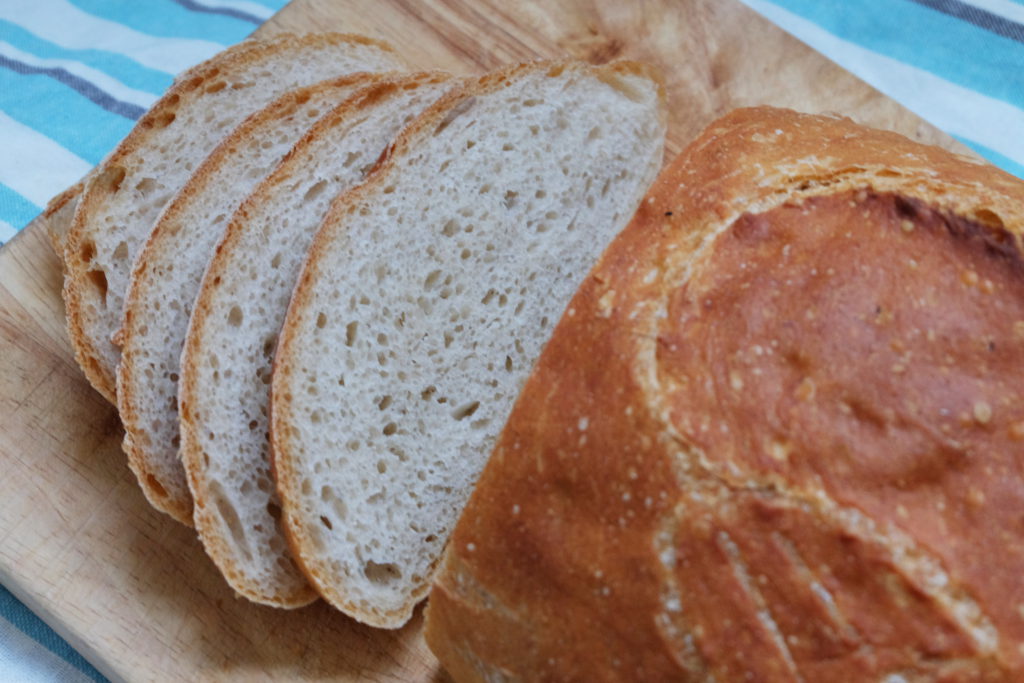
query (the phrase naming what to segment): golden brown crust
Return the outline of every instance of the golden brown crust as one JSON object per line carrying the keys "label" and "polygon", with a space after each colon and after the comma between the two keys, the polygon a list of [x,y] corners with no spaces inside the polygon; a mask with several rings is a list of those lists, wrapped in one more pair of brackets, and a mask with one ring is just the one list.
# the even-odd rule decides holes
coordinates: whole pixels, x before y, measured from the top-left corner
{"label": "golden brown crust", "polygon": [[48,203],[42,214],[43,219],[46,223],[47,233],[54,251],[63,264],[64,245],[67,234],[70,229],[78,199],[88,179],[88,174],[87,176],[52,199]]}
{"label": "golden brown crust", "polygon": [[116,404],[116,367],[106,367],[96,345],[97,341],[85,333],[85,321],[94,291],[90,286],[90,252],[89,231],[99,229],[89,220],[112,186],[116,186],[124,172],[120,165],[146,143],[153,129],[163,126],[168,115],[172,115],[182,98],[186,98],[208,78],[214,77],[220,70],[257,61],[278,53],[303,47],[308,48],[345,42],[372,45],[388,52],[394,52],[393,48],[382,42],[354,34],[317,33],[303,35],[281,34],[265,40],[250,39],[231,47],[180,75],[169,89],[137,123],[128,135],[91,175],[91,179],[80,194],[71,227],[64,242],[65,278],[63,292],[68,321],[69,336],[78,362],[90,383],[110,402]]}
{"label": "golden brown crust", "polygon": [[[262,182],[243,203],[230,222],[216,248],[203,280],[193,310],[183,358],[195,355],[204,344],[204,330],[207,325],[217,324],[210,320],[212,302],[216,288],[214,284],[234,268],[232,258],[248,227],[247,210],[264,202],[274,189],[290,177],[292,168],[302,159],[302,151],[331,128],[344,125],[385,98],[392,96],[401,88],[410,84],[425,85],[447,81],[451,76],[440,71],[411,74],[373,74],[354,77],[368,84],[339,105],[321,117],[289,152],[274,173]],[[194,520],[207,552],[239,593],[254,601],[281,607],[299,607],[320,597],[310,585],[295,596],[268,596],[255,592],[238,569],[233,553],[221,534],[221,526],[211,510],[209,483],[205,477],[204,454],[194,431],[201,428],[190,408],[201,391],[196,368],[185,362],[181,369],[179,400],[183,408],[180,415],[182,435],[181,455],[195,503]],[[297,565],[305,572],[293,549],[291,554]]]}
{"label": "golden brown crust", "polygon": [[[917,352],[893,371],[931,388],[922,400],[934,400],[943,366],[973,378],[980,392],[1000,384],[976,358],[1012,343],[1012,323],[993,312],[1016,316],[1024,219],[1024,184],[995,168],[841,119],[757,107],[736,111],[714,123],[662,174],[629,227],[611,245],[573,300],[529,380],[449,544],[427,615],[427,642],[459,680],[482,680],[495,669],[526,680],[736,680],[752,674],[760,680],[880,680],[893,673],[910,680],[1018,680],[1024,673],[1024,620],[1019,587],[1024,561],[1018,510],[1024,509],[1024,479],[1015,423],[998,415],[1004,403],[981,406],[955,438],[971,446],[968,458],[906,453],[908,438],[938,423],[931,417],[899,422],[907,384],[874,396],[846,457],[835,445],[842,421],[799,421],[803,407],[767,401],[766,392],[793,389],[800,399],[824,399],[840,368],[861,367],[874,388],[883,377],[871,358],[841,356],[855,346],[849,330],[831,321],[812,327],[820,296],[868,297],[869,284],[896,298],[934,289],[979,303],[945,345],[999,332],[1000,339],[947,367],[928,359],[922,339],[883,352]],[[868,232],[888,229],[892,247],[869,258],[879,275],[869,283],[852,276],[828,286],[799,288],[770,303],[768,294],[787,280],[862,261],[827,241],[802,249],[795,237],[785,255],[809,259],[775,272],[782,254],[770,244],[786,227],[801,234],[840,230],[865,244]],[[834,365],[806,372],[811,384],[770,378],[771,363],[734,377],[725,364],[731,341],[758,345],[754,329],[779,338],[789,328],[810,360],[819,344],[831,349]],[[908,266],[925,269],[925,274],[898,280],[907,290],[877,284]],[[909,302],[888,322],[905,336],[911,331]],[[864,436],[872,421],[892,438],[882,446]],[[793,438],[774,449],[756,442],[767,434]],[[954,312],[955,296],[936,301],[939,318]],[[955,287],[990,288],[990,302]],[[944,257],[964,283],[935,265]],[[941,396],[965,399],[967,390],[950,388]],[[997,366],[1016,380],[1018,362]],[[899,474],[884,469],[907,462]]]}
{"label": "golden brown crust", "polygon": [[[386,182],[396,159],[414,150],[421,140],[445,124],[445,119],[471,98],[489,93],[528,73],[547,71],[549,76],[556,77],[569,69],[584,70],[613,79],[619,74],[649,76],[653,68],[636,63],[624,61],[596,67],[573,61],[540,61],[508,66],[475,79],[469,79],[443,96],[403,130],[385,153],[366,182],[336,199],[312,243],[289,306],[288,320],[303,313],[320,270],[326,247],[344,227],[346,214],[358,209],[361,202]],[[400,608],[383,611],[368,611],[347,598],[345,586],[337,584],[305,531],[304,520],[286,505],[283,516],[284,526],[295,557],[319,592],[328,602],[365,623],[382,628],[396,628],[406,623],[415,605],[428,594],[430,586],[426,583],[412,593],[407,603]],[[299,499],[302,473],[294,469],[291,462],[290,425],[293,420],[288,401],[271,401],[271,447],[273,471],[282,500]],[[275,356],[272,387],[282,386],[294,371],[286,352]],[[278,349],[287,349],[293,342],[292,331],[300,326],[286,321],[279,338]],[[618,87],[629,87],[617,80]]]}

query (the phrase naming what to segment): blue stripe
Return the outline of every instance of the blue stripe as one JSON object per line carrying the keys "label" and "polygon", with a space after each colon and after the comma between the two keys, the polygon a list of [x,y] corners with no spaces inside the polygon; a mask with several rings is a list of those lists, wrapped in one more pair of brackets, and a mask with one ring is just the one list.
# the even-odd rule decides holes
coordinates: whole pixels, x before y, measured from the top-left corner
{"label": "blue stripe", "polygon": [[106,74],[131,88],[157,95],[161,94],[173,83],[173,77],[166,73],[145,67],[126,57],[100,50],[79,50],[67,49],[39,38],[16,24],[0,19],[0,38],[22,51],[44,59],[63,59],[76,61]]}
{"label": "blue stripe", "polygon": [[145,113],[145,109],[137,105],[118,100],[88,81],[57,67],[41,67],[29,65],[0,55],[0,67],[9,69],[21,75],[45,75],[73,89],[97,105],[110,112],[134,121]]}
{"label": "blue stripe", "polygon": [[993,164],[1014,175],[1024,180],[1024,165],[1020,164],[996,151],[967,139],[959,136],[953,136],[958,140],[975,151]]}
{"label": "blue stripe", "polygon": [[237,10],[228,8],[210,7],[205,6],[191,0],[172,0],[172,1],[188,10],[201,13],[218,14],[249,22],[258,26],[262,23],[262,19],[247,13]]}
{"label": "blue stripe", "polygon": [[1024,25],[1015,22],[977,7],[955,0],[912,0],[912,1],[937,11],[941,12],[1002,36],[1024,43]]}
{"label": "blue stripe", "polygon": [[80,94],[63,84],[41,75],[20,75],[6,69],[0,69],[0,91],[3,95],[1,107],[10,117],[48,137],[92,164],[96,164],[132,129],[134,122],[101,109]]}
{"label": "blue stripe", "polygon": [[923,69],[959,85],[1024,108],[1024,71],[1019,66],[1024,63],[1024,44],[996,35],[950,16],[917,4],[911,0],[860,0],[848,3],[822,2],[818,0],[771,0],[776,4],[815,23],[841,38],[887,56]]}
{"label": "blue stripe", "polygon": [[147,35],[169,38],[184,38],[204,40],[224,45],[228,45],[243,39],[253,31],[254,27],[250,22],[220,15],[205,15],[201,21],[196,21],[196,15],[172,0],[69,0],[76,6],[86,12],[126,26]]}
{"label": "blue stripe", "polygon": [[17,628],[51,652],[70,664],[97,683],[106,683],[106,679],[92,666],[41,620],[12,595],[6,588],[0,585],[0,613]]}
{"label": "blue stripe", "polygon": [[15,229],[19,230],[26,225],[40,213],[42,209],[4,184],[0,182],[0,219],[10,223]]}

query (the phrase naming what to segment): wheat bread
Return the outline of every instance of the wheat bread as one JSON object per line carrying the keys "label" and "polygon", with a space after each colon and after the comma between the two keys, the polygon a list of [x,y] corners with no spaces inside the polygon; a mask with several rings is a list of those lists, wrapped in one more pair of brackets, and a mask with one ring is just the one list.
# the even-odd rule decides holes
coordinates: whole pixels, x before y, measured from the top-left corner
{"label": "wheat bread", "polygon": [[130,465],[149,501],[158,509],[191,526],[192,502],[178,452],[180,442],[177,409],[179,362],[193,304],[203,274],[218,241],[235,210],[320,117],[379,76],[356,74],[290,91],[244,121],[204,160],[172,201],[166,206],[136,259],[125,298],[121,336],[121,357],[117,373],[117,405],[125,431],[124,448]]}
{"label": "wheat bread", "polygon": [[661,85],[646,67],[629,61],[595,67],[573,62],[517,65],[469,82],[437,104],[400,136],[388,158],[366,184],[339,198],[314,241],[283,326],[272,382],[272,453],[286,526],[298,561],[326,601],[367,624],[392,628],[403,625],[426,592],[439,555],[513,401],[555,321],[602,247],[625,225],[661,164],[665,125]]}
{"label": "wheat bread", "polygon": [[426,640],[456,681],[514,680],[1015,681],[1024,679],[1024,615],[1020,608],[1024,563],[1021,387],[1024,383],[1024,182],[983,163],[843,119],[757,107],[733,112],[710,126],[662,174],[634,219],[587,278],[543,353],[452,536],[427,609]]}
{"label": "wheat bread", "polygon": [[69,333],[76,358],[92,385],[113,404],[119,351],[112,336],[120,326],[123,299],[136,253],[155,223],[157,215],[209,153],[242,120],[289,89],[352,72],[389,70],[403,67],[391,47],[362,37],[338,34],[311,34],[302,36],[284,35],[266,40],[246,41],[183,74],[168,90],[90,177],[78,198],[71,227],[64,240],[65,279],[63,293],[67,312]]}
{"label": "wheat bread", "polygon": [[270,372],[276,336],[304,255],[334,196],[363,179],[404,124],[451,87],[448,75],[438,73],[422,73],[382,80],[361,90],[324,116],[297,145],[278,169],[259,186],[234,215],[205,276],[195,306],[182,359],[180,387],[182,458],[195,501],[194,520],[205,548],[235,590],[249,599],[278,606],[295,606],[316,596],[290,558],[278,521],[279,505],[270,474],[267,413]]}

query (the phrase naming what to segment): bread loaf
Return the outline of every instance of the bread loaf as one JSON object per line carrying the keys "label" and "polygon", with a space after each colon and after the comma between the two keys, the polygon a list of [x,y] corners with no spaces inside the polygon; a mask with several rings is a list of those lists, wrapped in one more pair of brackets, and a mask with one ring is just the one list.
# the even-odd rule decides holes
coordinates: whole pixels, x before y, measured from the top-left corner
{"label": "bread loaf", "polygon": [[284,322],[272,379],[272,450],[286,527],[300,563],[324,599],[360,620],[381,627],[402,626],[425,594],[444,543],[522,383],[562,309],[605,243],[625,225],[661,164],[665,115],[660,84],[646,67],[628,61],[600,67],[568,62],[516,65],[470,81],[448,95],[403,132],[370,180],[336,202],[314,241]]}
{"label": "bread loaf", "polygon": [[713,124],[663,173],[632,222],[602,257],[568,308],[524,389],[452,538],[429,601],[427,641],[456,680],[1024,681],[1024,260],[1024,183],[990,166],[842,119],[759,108],[736,111]]}
{"label": "bread loaf", "polygon": [[[242,120],[287,90],[348,73],[402,68],[401,61],[389,46],[362,37],[337,34],[312,34],[303,36],[284,35],[263,41],[246,41],[181,75],[96,171],[90,173],[76,206],[73,221],[64,241],[65,282],[64,291],[69,333],[77,360],[92,385],[111,402],[115,403],[115,373],[119,358],[118,346],[112,338],[121,322],[123,300],[134,259],[159,214],[212,149]],[[50,208],[55,213],[72,205],[73,197],[65,196]],[[60,234],[50,235],[58,243]]]}
{"label": "bread loaf", "polygon": [[279,525],[280,508],[270,473],[267,412],[271,366],[276,340],[301,263],[317,229],[336,194],[362,181],[400,129],[452,86],[444,73],[418,73],[379,79],[325,114],[291,151],[279,167],[255,189],[232,218],[205,275],[195,306],[182,355],[180,388],[182,457],[195,503],[194,522],[206,550],[237,593],[262,604],[293,608],[309,602],[316,596],[292,561]]}
{"label": "bread loaf", "polygon": [[290,91],[244,121],[204,160],[172,201],[165,207],[135,261],[125,299],[121,334],[122,346],[117,375],[117,405],[125,429],[124,448],[130,464],[147,498],[154,506],[186,524],[192,525],[192,502],[179,454],[180,439],[177,406],[179,362],[192,308],[201,279],[215,247],[236,209],[322,115],[379,76],[356,74]]}

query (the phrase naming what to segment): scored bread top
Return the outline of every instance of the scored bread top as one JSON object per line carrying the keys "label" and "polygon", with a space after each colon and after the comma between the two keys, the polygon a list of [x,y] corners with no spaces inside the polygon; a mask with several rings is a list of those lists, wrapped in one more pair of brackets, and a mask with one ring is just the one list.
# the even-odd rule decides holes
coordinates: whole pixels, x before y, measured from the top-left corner
{"label": "scored bread top", "polygon": [[172,201],[166,206],[137,257],[126,294],[121,334],[122,352],[118,370],[117,405],[125,431],[124,446],[130,466],[152,505],[186,524],[192,525],[192,503],[179,454],[179,433],[177,409],[177,387],[180,371],[179,362],[193,302],[214,248],[235,210],[322,115],[380,76],[355,74],[290,91],[245,120],[206,158]]}
{"label": "scored bread top", "polygon": [[252,600],[278,606],[295,606],[315,595],[292,562],[277,520],[280,507],[271,482],[267,434],[268,385],[276,337],[306,249],[337,193],[363,180],[400,128],[452,86],[448,76],[439,72],[383,76],[323,116],[268,178],[262,182],[233,217],[207,271],[197,299],[183,354],[179,394],[182,435],[182,458],[196,503],[194,519],[204,546],[235,590]]}
{"label": "scored bread top", "polygon": [[665,125],[661,85],[646,66],[625,62],[599,67],[564,62],[517,65],[468,82],[439,102],[403,132],[367,183],[338,199],[316,237],[293,296],[276,355],[272,383],[272,454],[286,525],[297,558],[323,597],[345,612],[371,625],[394,628],[406,622],[425,592],[440,551],[515,396],[556,317],[601,248],[626,222],[660,165]]}
{"label": "scored bread top", "polygon": [[150,232],[161,209],[172,198],[203,159],[236,124],[286,90],[350,72],[388,70],[403,67],[391,47],[364,37],[329,33],[245,41],[183,74],[90,177],[78,201],[64,248],[65,273],[64,294],[70,336],[77,360],[93,386],[110,401],[115,403],[115,373],[120,353],[112,336],[120,326],[123,298],[136,252]]}
{"label": "scored bread top", "polygon": [[734,112],[713,124],[661,175],[633,222],[607,251],[575,297],[529,380],[450,542],[427,609],[427,642],[457,680],[482,680],[496,674],[528,680],[685,679],[840,680],[1018,680],[1024,673],[1024,619],[1019,590],[1024,554],[1018,519],[1024,506],[1022,381],[1024,183],[986,164],[840,119],[758,107]]}

